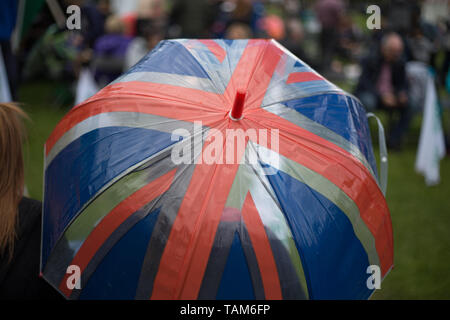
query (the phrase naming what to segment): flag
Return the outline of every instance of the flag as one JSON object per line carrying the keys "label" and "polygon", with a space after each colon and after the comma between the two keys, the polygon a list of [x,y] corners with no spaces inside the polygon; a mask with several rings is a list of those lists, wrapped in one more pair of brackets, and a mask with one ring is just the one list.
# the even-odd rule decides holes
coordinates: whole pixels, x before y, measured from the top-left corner
{"label": "flag", "polygon": [[436,89],[434,83],[434,77],[429,72],[426,87],[424,111],[418,148],[415,166],[417,172],[424,175],[426,184],[429,186],[438,184],[440,179],[439,166],[441,160],[444,156],[446,152],[444,137],[441,121],[441,116],[437,98]]}

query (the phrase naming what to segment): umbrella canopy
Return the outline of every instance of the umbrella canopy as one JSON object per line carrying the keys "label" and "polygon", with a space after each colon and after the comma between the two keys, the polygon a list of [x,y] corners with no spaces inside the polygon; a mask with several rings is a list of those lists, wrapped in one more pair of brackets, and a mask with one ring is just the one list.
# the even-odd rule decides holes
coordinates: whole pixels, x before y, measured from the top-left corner
{"label": "umbrella canopy", "polygon": [[[374,291],[367,283],[369,265],[379,266],[383,278],[393,265],[393,242],[389,210],[379,185],[366,114],[360,102],[325,79],[273,40],[165,40],[127,72],[95,95],[71,110],[56,127],[45,144],[45,185],[41,271],[44,278],[69,299],[366,299]],[[81,275],[77,286],[73,286],[75,268]]]}

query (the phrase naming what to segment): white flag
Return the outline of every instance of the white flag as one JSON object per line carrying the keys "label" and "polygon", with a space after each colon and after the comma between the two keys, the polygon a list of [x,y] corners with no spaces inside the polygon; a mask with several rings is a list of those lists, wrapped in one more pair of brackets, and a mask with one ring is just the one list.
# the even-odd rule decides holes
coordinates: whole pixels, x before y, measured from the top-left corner
{"label": "white flag", "polygon": [[77,85],[76,92],[75,105],[77,105],[87,99],[94,95],[94,94],[98,92],[98,87],[95,81],[91,72],[88,68],[83,68],[80,73],[80,74]]}
{"label": "white flag", "polygon": [[440,112],[438,105],[437,95],[433,77],[429,72],[428,74],[423,117],[419,142],[415,165],[416,171],[424,175],[426,184],[429,186],[438,184],[440,180],[440,160],[444,157],[446,152]]}
{"label": "white flag", "polygon": [[0,48],[0,102],[11,102],[11,94],[9,86],[8,79],[1,49],[1,46]]}

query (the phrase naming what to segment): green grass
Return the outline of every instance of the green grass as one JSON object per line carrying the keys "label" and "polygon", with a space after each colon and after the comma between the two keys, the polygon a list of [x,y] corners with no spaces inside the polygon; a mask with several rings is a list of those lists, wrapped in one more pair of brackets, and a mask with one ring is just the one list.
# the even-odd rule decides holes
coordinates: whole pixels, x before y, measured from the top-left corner
{"label": "green grass", "polygon": [[408,149],[400,153],[389,153],[389,178],[387,196],[387,200],[391,213],[394,235],[394,269],[388,274],[379,291],[374,294],[373,299],[450,299],[450,277],[448,273],[450,262],[450,238],[449,234],[450,222],[450,158],[445,158],[441,163],[441,184],[434,187],[425,187],[423,177],[414,172],[414,166],[416,151],[412,149]]}
{"label": "green grass", "polygon": [[53,129],[59,121],[69,109],[69,106],[62,107],[55,105],[55,98],[60,92],[58,84],[45,82],[43,83],[35,83],[22,86],[19,91],[20,101],[21,105],[28,114],[31,120],[27,122],[27,141],[24,148],[25,156],[24,155],[25,166],[26,184],[30,197],[37,199],[42,199],[43,175],[44,146],[45,142],[50,135]]}
{"label": "green grass", "polygon": [[[422,176],[415,173],[414,165],[421,118],[414,119],[406,149],[402,153],[389,153],[389,180],[387,196],[387,201],[391,212],[394,234],[394,244],[395,266],[383,282],[381,289],[374,294],[373,299],[450,299],[450,231],[450,157],[445,158],[441,163],[441,185],[434,187],[426,187]],[[32,119],[28,124],[28,143],[25,148],[26,158],[26,182],[31,197],[42,199],[43,145],[57,123],[67,111],[70,106],[60,107],[55,106],[55,96],[61,95],[59,87],[52,83],[35,83],[22,86],[20,91],[21,101]]]}

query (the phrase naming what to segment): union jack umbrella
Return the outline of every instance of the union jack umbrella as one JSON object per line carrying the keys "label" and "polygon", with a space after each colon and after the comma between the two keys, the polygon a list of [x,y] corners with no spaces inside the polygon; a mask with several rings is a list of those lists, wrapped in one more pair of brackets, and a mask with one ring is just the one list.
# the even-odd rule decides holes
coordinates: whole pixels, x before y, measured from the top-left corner
{"label": "union jack umbrella", "polygon": [[393,266],[393,242],[390,215],[378,176],[366,114],[360,102],[325,79],[273,40],[199,40],[183,39],[162,42],[130,70],[89,99],[73,108],[57,125],[45,144],[45,185],[41,271],[43,277],[68,299],[367,299],[372,293],[370,266],[378,266],[382,279]]}

